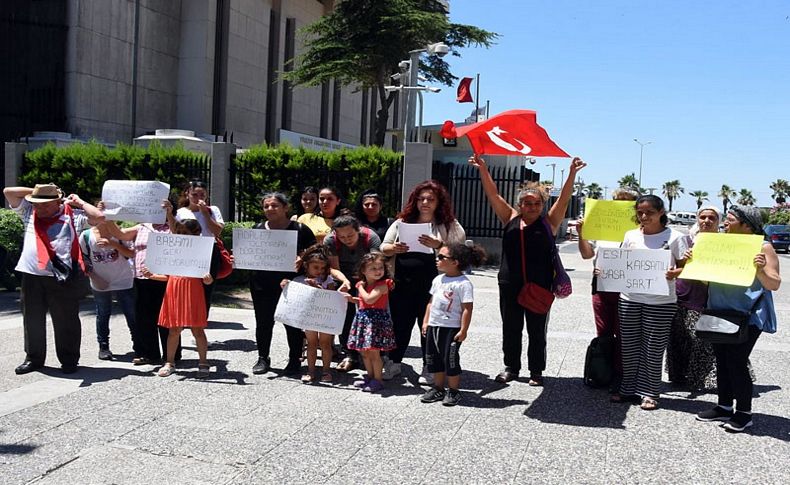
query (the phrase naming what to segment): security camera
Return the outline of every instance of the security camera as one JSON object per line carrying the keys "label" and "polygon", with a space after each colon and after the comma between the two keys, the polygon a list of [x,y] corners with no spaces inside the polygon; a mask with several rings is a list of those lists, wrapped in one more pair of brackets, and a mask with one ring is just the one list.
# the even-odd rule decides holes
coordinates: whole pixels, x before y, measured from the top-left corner
{"label": "security camera", "polygon": [[440,42],[433,44],[429,45],[427,50],[430,54],[434,54],[443,57],[449,52],[449,48],[445,43]]}
{"label": "security camera", "polygon": [[525,162],[527,162],[532,165],[535,165],[537,160],[533,157],[525,157]]}
{"label": "security camera", "polygon": [[408,70],[410,67],[410,62],[409,60],[405,60],[398,63],[398,67],[402,70]]}
{"label": "security camera", "polygon": [[399,81],[402,77],[402,75],[401,73],[397,73],[392,75],[391,74],[390,78],[397,81],[398,79]]}
{"label": "security camera", "polygon": [[428,87],[426,88],[429,92],[436,93],[437,93],[441,91],[441,88],[435,87]]}

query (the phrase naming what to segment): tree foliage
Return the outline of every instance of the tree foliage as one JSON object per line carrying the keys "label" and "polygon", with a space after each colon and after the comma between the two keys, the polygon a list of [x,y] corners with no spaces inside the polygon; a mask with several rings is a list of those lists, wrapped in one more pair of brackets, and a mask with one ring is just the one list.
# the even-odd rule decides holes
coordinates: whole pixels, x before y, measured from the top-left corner
{"label": "tree foliage", "polygon": [[[384,86],[389,83],[389,76],[398,71],[398,63],[409,57],[409,51],[423,48],[430,43],[443,42],[450,48],[449,55],[460,56],[460,49],[471,46],[490,46],[499,35],[474,26],[451,23],[443,4],[435,0],[343,0],[337,2],[334,11],[302,29],[305,51],[295,59],[293,71],[282,73],[284,79],[297,85],[315,86],[334,79],[345,85],[352,85],[364,88],[375,87],[382,107],[377,116],[375,142],[383,146],[390,106],[394,100],[395,92],[386,93]],[[449,63],[437,56],[423,56],[419,71],[428,81],[451,85],[458,78],[451,73]]]}
{"label": "tree foliage", "polygon": [[634,172],[626,175],[619,179],[618,182],[619,187],[627,188],[635,191],[641,194],[643,191]]}
{"label": "tree foliage", "polygon": [[751,191],[747,189],[741,189],[738,195],[737,204],[741,205],[750,206],[754,205],[756,201]]}
{"label": "tree foliage", "polygon": [[733,198],[737,196],[737,192],[726,184],[723,184],[717,196],[722,199],[723,205],[723,213],[726,214],[728,207],[731,203]]}
{"label": "tree foliage", "polygon": [[695,198],[696,198],[697,208],[699,210],[704,202],[709,200],[708,197],[708,192],[700,190],[696,190],[689,193],[689,195]]}
{"label": "tree foliage", "polygon": [[669,204],[669,211],[672,211],[673,203],[674,200],[680,197],[680,196],[685,190],[681,185],[679,180],[675,179],[670,181],[665,182],[662,187],[662,192],[668,200]]}
{"label": "tree foliage", "polygon": [[773,192],[772,197],[776,202],[777,205],[781,205],[785,203],[787,198],[790,193],[790,183],[786,180],[782,179],[778,179],[771,183],[769,187]]}
{"label": "tree foliage", "polygon": [[603,197],[603,191],[600,185],[594,182],[586,186],[584,190],[586,196],[592,199],[599,199]]}

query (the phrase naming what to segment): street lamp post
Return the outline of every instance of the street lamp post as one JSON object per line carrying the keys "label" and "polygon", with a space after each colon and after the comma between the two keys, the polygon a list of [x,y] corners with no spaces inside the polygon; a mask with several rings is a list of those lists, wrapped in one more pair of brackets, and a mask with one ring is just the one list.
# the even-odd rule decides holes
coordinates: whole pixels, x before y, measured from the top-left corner
{"label": "street lamp post", "polygon": [[555,182],[555,175],[556,163],[548,163],[550,164],[546,164],[546,166],[551,166],[552,168],[552,189],[554,188]]}
{"label": "street lamp post", "polygon": [[[409,52],[409,58],[408,87],[418,87],[419,60],[421,53],[426,52],[433,55],[444,56],[449,52],[449,47],[441,42],[428,45],[421,49],[416,49]],[[407,91],[407,107],[405,125],[405,133],[406,137],[404,143],[412,140],[415,125],[417,97]]]}
{"label": "street lamp post", "polygon": [[638,139],[634,138],[633,140],[640,145],[640,155],[639,172],[639,176],[638,181],[640,188],[641,186],[642,169],[643,157],[643,151],[645,146],[653,143],[651,142],[653,141],[644,142],[644,143],[639,141]]}

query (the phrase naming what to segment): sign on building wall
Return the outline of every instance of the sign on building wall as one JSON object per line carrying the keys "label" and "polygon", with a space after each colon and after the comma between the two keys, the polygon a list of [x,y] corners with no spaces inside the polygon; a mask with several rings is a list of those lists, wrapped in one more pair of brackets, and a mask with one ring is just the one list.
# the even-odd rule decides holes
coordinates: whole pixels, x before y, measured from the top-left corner
{"label": "sign on building wall", "polygon": [[279,137],[280,143],[287,143],[295,147],[303,147],[307,149],[335,151],[345,148],[355,148],[356,145],[345,143],[286,130],[280,128]]}

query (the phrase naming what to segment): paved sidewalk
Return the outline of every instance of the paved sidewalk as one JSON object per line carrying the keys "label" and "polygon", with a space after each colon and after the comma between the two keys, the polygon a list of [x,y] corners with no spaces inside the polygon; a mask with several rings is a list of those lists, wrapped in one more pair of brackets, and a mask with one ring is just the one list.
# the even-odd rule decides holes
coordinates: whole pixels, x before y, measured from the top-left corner
{"label": "paved sidewalk", "polygon": [[[790,257],[780,256],[786,282],[776,297],[780,332],[761,337],[751,359],[757,374],[754,428],[740,435],[727,434],[715,424],[695,422],[693,414],[715,403],[715,395],[693,395],[665,386],[659,410],[649,413],[634,406],[609,404],[607,392],[584,387],[581,380],[585,349],[594,332],[589,290],[591,263],[580,260],[573,244],[562,246],[562,257],[573,279],[575,293],[568,299],[556,302],[549,323],[548,360],[545,388],[531,388],[523,380],[506,385],[494,384],[493,377],[501,368],[501,335],[495,270],[476,271],[472,278],[477,290],[472,328],[461,352],[463,402],[456,408],[418,402],[423,389],[416,385],[420,351],[416,329],[407,356],[406,377],[392,382],[381,395],[368,395],[352,388],[350,376],[338,376],[334,385],[305,385],[276,371],[258,377],[250,372],[256,358],[252,310],[212,308],[210,329],[212,376],[208,381],[196,380],[196,353],[189,347],[177,374],[167,379],[156,377],[153,366],[132,367],[129,334],[121,314],[112,316],[111,348],[121,356],[114,362],[98,362],[92,308],[87,300],[83,306],[83,366],[76,375],[63,376],[58,369],[50,332],[49,367],[44,372],[15,376],[12,369],[23,360],[21,319],[16,310],[16,293],[0,293],[0,483],[135,483],[539,483],[680,483],[790,483],[790,422],[788,358],[790,354]],[[283,368],[287,354],[284,330],[277,324],[272,352],[274,368]]]}

